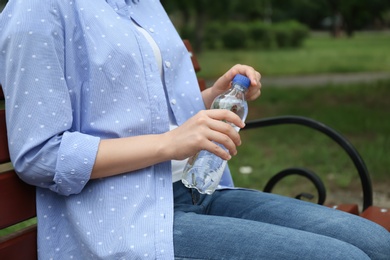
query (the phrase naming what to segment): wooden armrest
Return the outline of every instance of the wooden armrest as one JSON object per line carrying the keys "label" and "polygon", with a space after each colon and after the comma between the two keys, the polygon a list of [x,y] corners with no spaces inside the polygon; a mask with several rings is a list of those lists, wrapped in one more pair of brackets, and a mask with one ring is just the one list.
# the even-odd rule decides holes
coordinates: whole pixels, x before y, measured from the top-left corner
{"label": "wooden armrest", "polygon": [[369,206],[361,215],[361,216],[374,222],[382,226],[388,230],[389,232],[390,230],[390,209],[374,206]]}
{"label": "wooden armrest", "polygon": [[358,206],[357,204],[340,204],[338,205],[329,205],[329,207],[346,212],[356,215],[359,215],[359,211]]}

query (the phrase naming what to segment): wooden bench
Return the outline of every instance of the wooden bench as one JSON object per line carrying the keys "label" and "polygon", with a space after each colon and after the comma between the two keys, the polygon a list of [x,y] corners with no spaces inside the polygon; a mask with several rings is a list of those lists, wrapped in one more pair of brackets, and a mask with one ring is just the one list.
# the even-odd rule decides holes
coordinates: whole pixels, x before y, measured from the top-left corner
{"label": "wooden bench", "polygon": [[[0,230],[23,222],[36,216],[35,197],[35,188],[21,181],[12,169],[8,150],[6,129],[5,120],[5,110],[2,108],[4,104],[3,101],[4,97],[0,87],[0,213]],[[35,224],[29,226],[0,238],[0,259],[37,259],[37,229]]]}
{"label": "wooden bench", "polygon": [[[0,88],[0,213],[0,231],[4,232],[5,229],[17,224],[23,223],[27,220],[32,219],[36,216],[35,201],[35,188],[22,182],[13,170],[11,165],[7,142],[7,137],[5,121],[4,96]],[[244,130],[248,130],[263,127],[274,126],[282,124],[297,124],[314,129],[327,135],[340,145],[347,153],[351,158],[357,168],[361,180],[364,195],[363,212],[360,213],[357,205],[328,205],[328,206],[367,218],[383,226],[390,231],[390,209],[380,208],[372,205],[372,191],[371,184],[367,170],[362,159],[350,143],[338,133],[324,125],[311,119],[293,116],[284,116],[275,118],[268,118],[247,122],[246,126]],[[37,229],[36,224],[32,224],[15,232],[14,231],[4,236],[0,237],[0,259],[5,260],[24,259],[22,260],[37,259]],[[293,174],[300,174],[310,179],[318,184],[319,193],[323,192],[321,184],[313,173],[304,169],[291,168],[278,173],[266,186],[265,191],[271,192],[273,185],[286,175]],[[188,41],[184,41],[188,49],[192,54],[192,60],[196,71],[200,70],[199,64]],[[200,87],[204,89],[206,86],[204,80],[199,79]]]}

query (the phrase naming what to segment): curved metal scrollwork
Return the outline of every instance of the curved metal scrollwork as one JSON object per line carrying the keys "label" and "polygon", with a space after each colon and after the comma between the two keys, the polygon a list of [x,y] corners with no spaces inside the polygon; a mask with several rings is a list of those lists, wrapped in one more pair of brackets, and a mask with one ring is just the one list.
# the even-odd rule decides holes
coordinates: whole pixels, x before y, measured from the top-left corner
{"label": "curved metal scrollwork", "polygon": [[[301,168],[289,168],[280,172],[275,175],[269,180],[265,186],[263,191],[266,192],[271,193],[274,187],[279,181],[288,176],[295,175],[297,175],[305,177],[311,181],[314,185],[317,191],[318,199],[317,204],[323,205],[326,199],[326,190],[324,185],[321,179],[313,172],[307,169]],[[304,197],[308,199],[312,199],[314,197],[312,194],[306,193],[301,193],[295,196],[295,198],[300,199]]]}
{"label": "curved metal scrollwork", "polygon": [[357,151],[347,139],[333,129],[329,127],[324,124],[309,118],[298,116],[294,116],[288,115],[286,116],[274,117],[250,121],[246,123],[245,129],[254,129],[254,128],[270,126],[285,124],[293,124],[302,125],[313,129],[323,133],[340,145],[342,149],[346,152],[352,161],[356,168],[360,177],[362,187],[363,195],[363,211],[373,204],[373,193],[371,181],[367,168],[363,160]]}

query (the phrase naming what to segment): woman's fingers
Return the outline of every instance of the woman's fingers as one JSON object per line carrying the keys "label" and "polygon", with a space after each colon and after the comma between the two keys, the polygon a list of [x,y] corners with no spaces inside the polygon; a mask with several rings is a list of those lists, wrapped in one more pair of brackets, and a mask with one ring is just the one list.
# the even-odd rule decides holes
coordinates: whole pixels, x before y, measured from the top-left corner
{"label": "woman's fingers", "polygon": [[[209,110],[204,110],[204,111],[207,115],[209,117],[217,121],[212,123],[217,123],[226,130],[227,128],[231,130],[231,128],[229,128],[224,124],[219,124],[222,123],[227,122],[233,124],[238,127],[242,129],[245,125],[245,124],[239,116],[233,112],[230,111],[226,109],[213,109]],[[230,126],[232,125],[227,124]]]}
{"label": "woman's fingers", "polygon": [[[204,137],[208,140],[212,142],[216,142],[223,145],[228,150],[230,154],[234,155],[237,153],[236,146],[241,145],[241,140],[239,135],[236,131],[231,124],[237,125],[238,127],[242,127],[245,125],[242,121],[237,115],[230,111],[221,109],[214,109],[200,112],[197,124],[201,125],[204,124],[207,128],[204,128]],[[208,142],[207,143],[208,148],[205,147],[205,149],[212,149],[213,145]]]}
{"label": "woman's fingers", "polygon": [[[238,116],[229,110],[217,109],[212,110],[204,110],[199,112],[182,125],[174,130],[167,133],[171,140],[174,144],[173,159],[184,159],[202,150],[207,150],[224,159],[230,159],[230,155],[234,155],[238,152],[236,147],[242,143],[239,135],[230,123],[242,128],[244,124]],[[217,143],[223,145],[228,151],[228,152],[220,147]]]}
{"label": "woman's fingers", "polygon": [[[217,126],[214,128],[214,125],[210,130],[212,131],[208,131],[207,135],[207,139],[210,141],[205,144],[209,147],[205,147],[206,150],[210,150],[210,152],[214,152],[214,144],[217,143],[223,145],[228,152],[228,154],[225,154],[226,151],[219,151],[225,153],[224,157],[228,156],[229,154],[232,155],[236,155],[237,153],[237,146],[241,145],[241,140],[239,134],[234,130],[232,126],[226,123],[222,122],[219,123],[226,125],[224,126]],[[221,131],[220,130],[220,129],[225,129]]]}
{"label": "woman's fingers", "polygon": [[252,67],[247,65],[236,64],[230,69],[221,77],[218,79],[214,85],[217,89],[227,89],[235,75],[240,74],[247,76],[250,80],[251,84],[248,91],[246,95],[247,100],[254,100],[257,98],[261,95],[261,74]]}

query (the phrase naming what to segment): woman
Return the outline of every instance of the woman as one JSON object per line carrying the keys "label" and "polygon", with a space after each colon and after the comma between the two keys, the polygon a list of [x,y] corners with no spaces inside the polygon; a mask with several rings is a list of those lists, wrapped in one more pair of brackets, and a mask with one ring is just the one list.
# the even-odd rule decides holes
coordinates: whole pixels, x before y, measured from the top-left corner
{"label": "woman", "polygon": [[[158,0],[90,0],[10,0],[0,17],[0,79],[6,98],[7,123],[11,157],[16,170],[23,180],[37,187],[38,247],[40,259],[296,259],[346,259],[384,259],[389,256],[390,235],[383,228],[366,220],[313,204],[255,191],[228,188],[231,184],[230,172],[226,170],[219,190],[211,196],[199,194],[183,186],[178,177],[187,158],[202,149],[209,150],[226,160],[237,153],[236,146],[240,145],[240,136],[224,120],[243,128],[244,124],[234,113],[223,110],[206,110],[217,95],[227,89],[232,78],[238,73],[247,75],[251,80],[251,86],[247,96],[250,101],[260,96],[260,74],[251,67],[243,65],[235,65],[210,88],[200,93],[188,53]],[[229,149],[228,154],[211,141],[219,142]]]}

